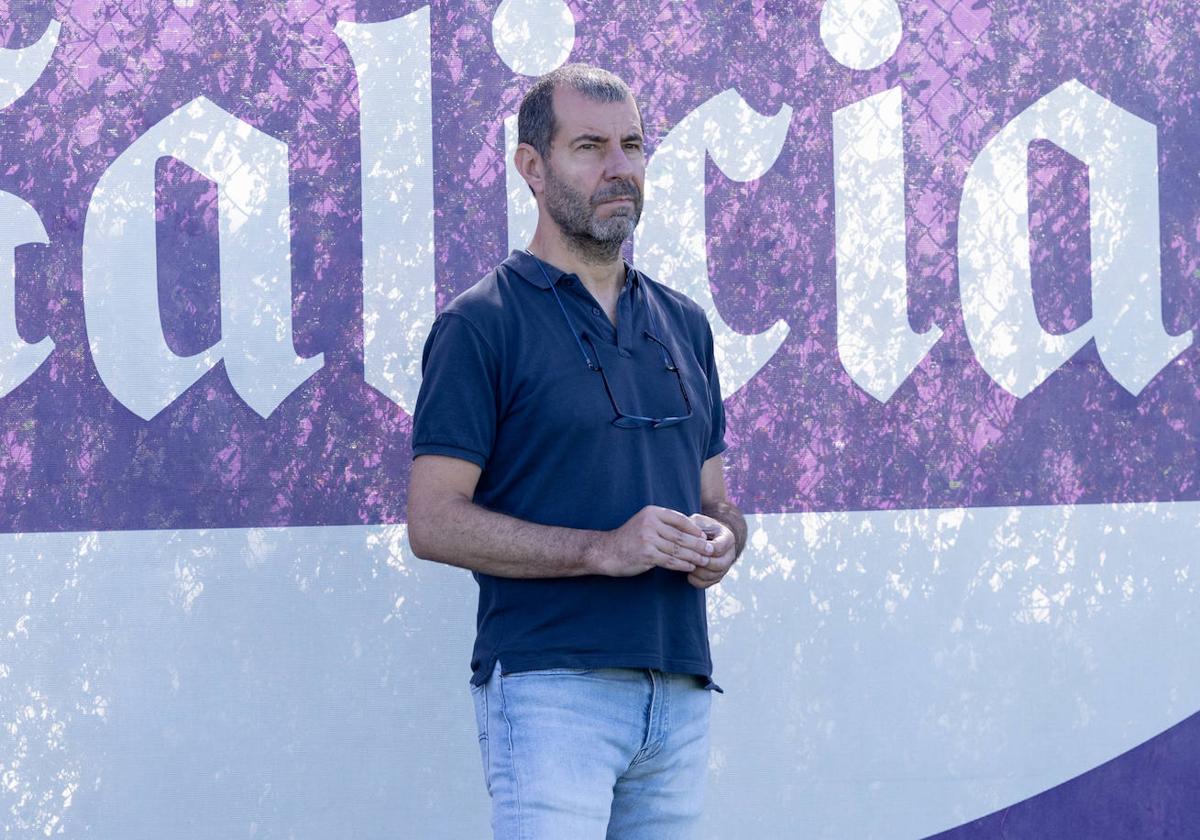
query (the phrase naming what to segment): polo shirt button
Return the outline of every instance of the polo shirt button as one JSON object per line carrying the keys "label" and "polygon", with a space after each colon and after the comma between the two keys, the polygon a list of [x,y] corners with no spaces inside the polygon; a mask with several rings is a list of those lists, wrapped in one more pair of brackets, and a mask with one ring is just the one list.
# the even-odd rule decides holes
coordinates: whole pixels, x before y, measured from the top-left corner
{"label": "polo shirt button", "polygon": [[600,309],[597,307],[593,307],[592,311],[594,315],[598,316],[602,314]]}

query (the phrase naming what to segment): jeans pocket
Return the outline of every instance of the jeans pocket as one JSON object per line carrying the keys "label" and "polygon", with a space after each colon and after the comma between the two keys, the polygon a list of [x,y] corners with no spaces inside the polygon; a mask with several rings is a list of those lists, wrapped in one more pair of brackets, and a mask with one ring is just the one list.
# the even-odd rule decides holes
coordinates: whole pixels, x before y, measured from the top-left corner
{"label": "jeans pocket", "polygon": [[517,671],[503,674],[505,679],[535,676],[552,676],[559,675],[574,676],[590,674],[596,671],[596,668],[579,668],[556,667],[550,668]]}
{"label": "jeans pocket", "polygon": [[475,711],[478,741],[486,786],[490,796],[491,793],[491,781],[490,754],[488,732],[488,714],[487,685],[477,686],[471,684],[470,689]]}

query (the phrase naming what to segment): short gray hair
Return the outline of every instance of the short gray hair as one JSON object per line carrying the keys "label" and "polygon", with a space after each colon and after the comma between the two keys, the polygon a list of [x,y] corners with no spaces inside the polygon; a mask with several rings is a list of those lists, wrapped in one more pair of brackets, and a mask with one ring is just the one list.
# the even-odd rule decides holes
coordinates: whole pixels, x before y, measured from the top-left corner
{"label": "short gray hair", "polygon": [[624,81],[609,71],[588,64],[572,63],[563,66],[539,78],[526,94],[521,103],[518,115],[518,142],[530,145],[544,158],[549,158],[551,144],[557,128],[553,105],[553,93],[559,87],[573,89],[584,96],[598,102],[618,102],[633,98],[631,91]]}

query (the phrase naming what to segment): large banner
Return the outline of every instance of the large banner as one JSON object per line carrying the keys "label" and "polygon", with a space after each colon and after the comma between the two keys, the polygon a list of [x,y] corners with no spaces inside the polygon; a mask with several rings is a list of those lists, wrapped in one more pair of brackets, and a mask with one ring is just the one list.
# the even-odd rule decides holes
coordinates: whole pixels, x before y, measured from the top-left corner
{"label": "large banner", "polygon": [[1200,363],[1193,334],[1200,305],[1200,33],[1192,0],[824,0],[769,2],[466,0],[459,2],[38,0],[0,5],[0,683],[0,823],[7,838],[465,838],[486,833],[487,807],[466,686],[475,594],[469,574],[414,559],[403,526],[421,348],[438,309],[530,237],[537,210],[512,165],[516,109],[532,78],[573,60],[599,64],[628,80],[643,110],[649,150],[644,216],[627,254],[643,271],[700,302],[712,323],[727,415],[730,494],[750,516],[751,546],[730,577],[707,595],[717,681],[706,837],[1182,837],[1200,822],[1200,645],[1195,548],[1200,532]]}

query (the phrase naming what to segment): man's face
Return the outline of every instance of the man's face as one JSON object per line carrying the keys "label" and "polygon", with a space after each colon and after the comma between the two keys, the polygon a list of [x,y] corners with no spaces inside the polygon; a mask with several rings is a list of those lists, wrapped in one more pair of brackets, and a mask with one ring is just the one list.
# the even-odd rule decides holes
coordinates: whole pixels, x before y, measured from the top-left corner
{"label": "man's face", "polygon": [[586,254],[606,259],[616,258],[622,242],[632,234],[642,212],[645,163],[640,116],[632,99],[616,102],[597,102],[569,88],[560,88],[553,93],[557,129],[545,167],[543,198],[547,212],[569,241]]}

